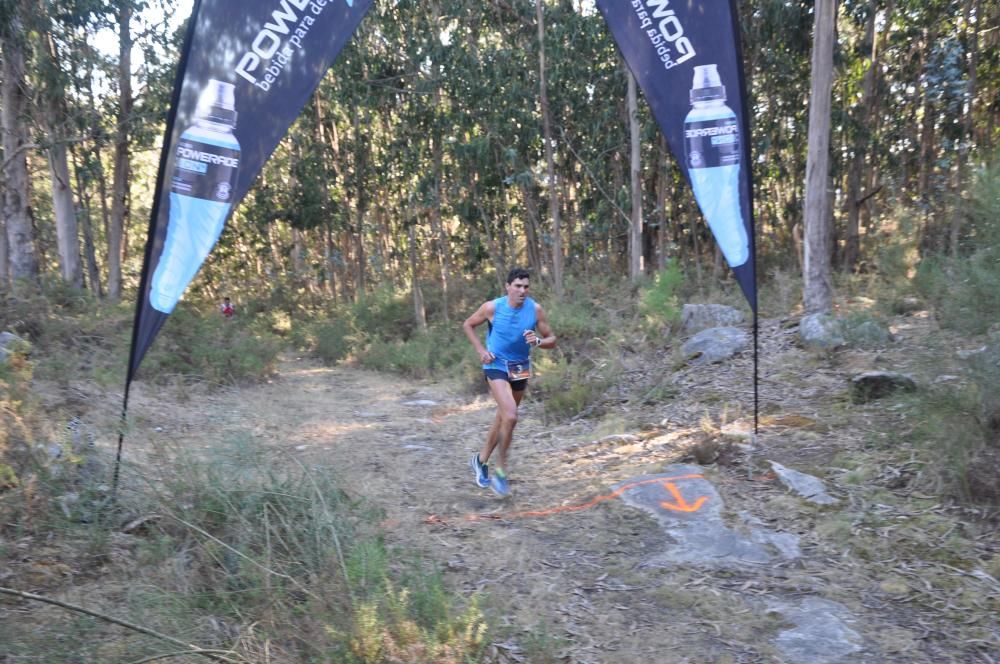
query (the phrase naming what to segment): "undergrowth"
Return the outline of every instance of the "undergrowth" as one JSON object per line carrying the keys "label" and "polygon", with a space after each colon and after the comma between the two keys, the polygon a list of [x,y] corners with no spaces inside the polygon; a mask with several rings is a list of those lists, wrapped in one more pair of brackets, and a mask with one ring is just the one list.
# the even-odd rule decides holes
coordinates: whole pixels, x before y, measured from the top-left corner
{"label": "undergrowth", "polygon": [[[107,574],[100,592],[88,592],[87,607],[202,647],[227,651],[244,662],[322,662],[354,664],[479,661],[491,630],[475,596],[461,599],[447,592],[436,569],[405,551],[388,549],[378,534],[379,514],[339,491],[332,468],[311,462],[308,466],[286,452],[267,448],[246,437],[238,437],[201,458],[181,448],[157,449],[146,463],[125,467],[118,505],[120,522],[133,522],[129,536],[95,537],[102,524],[87,525],[48,514],[68,551],[77,543],[76,560],[67,562],[78,569],[86,556],[115,562],[90,574]],[[146,635],[69,613],[29,623],[17,618],[2,621],[0,640],[11,657],[41,656],[47,661],[133,662],[171,649]]]}

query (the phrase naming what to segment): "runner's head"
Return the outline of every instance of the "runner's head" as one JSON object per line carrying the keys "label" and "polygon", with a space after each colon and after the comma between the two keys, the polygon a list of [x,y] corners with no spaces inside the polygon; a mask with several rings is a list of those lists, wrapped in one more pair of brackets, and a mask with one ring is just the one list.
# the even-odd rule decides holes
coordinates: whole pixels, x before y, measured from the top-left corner
{"label": "runner's head", "polygon": [[526,280],[530,279],[530,271],[524,268],[518,268],[516,267],[511,269],[508,275],[506,280],[506,284],[510,284],[517,279],[522,279]]}
{"label": "runner's head", "polygon": [[528,294],[530,274],[527,269],[519,268],[513,268],[508,275],[505,289],[508,300],[511,306],[520,307],[526,299]]}

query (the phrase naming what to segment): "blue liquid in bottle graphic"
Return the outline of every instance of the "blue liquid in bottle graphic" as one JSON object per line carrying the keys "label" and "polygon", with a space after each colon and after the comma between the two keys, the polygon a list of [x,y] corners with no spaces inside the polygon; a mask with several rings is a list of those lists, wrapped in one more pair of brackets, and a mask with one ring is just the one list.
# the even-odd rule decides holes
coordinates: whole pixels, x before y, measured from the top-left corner
{"label": "blue liquid in bottle graphic", "polygon": [[693,107],[685,119],[685,147],[689,173],[696,199],[728,264],[734,268],[744,264],[749,258],[749,241],[741,212],[739,194],[740,144],[739,124],[734,112],[725,104],[726,98],[725,88],[721,83],[716,64],[695,66],[693,86],[689,96]]}
{"label": "blue liquid in bottle graphic", "polygon": [[211,79],[200,96],[193,124],[181,136],[177,145],[171,191],[169,219],[164,246],[150,286],[150,305],[162,313],[171,313],[188,285],[219,238],[232,205],[240,157],[240,146],[232,131],[235,127],[237,115],[234,104],[234,88],[232,84]]}

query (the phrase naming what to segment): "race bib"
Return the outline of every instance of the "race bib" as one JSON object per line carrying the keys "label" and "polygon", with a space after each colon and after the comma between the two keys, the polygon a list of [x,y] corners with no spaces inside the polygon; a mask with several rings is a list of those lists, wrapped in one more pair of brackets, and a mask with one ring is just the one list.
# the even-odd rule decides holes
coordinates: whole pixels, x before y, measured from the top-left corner
{"label": "race bib", "polygon": [[507,372],[510,380],[523,380],[531,377],[530,359],[524,359],[526,360],[511,361],[507,361]]}

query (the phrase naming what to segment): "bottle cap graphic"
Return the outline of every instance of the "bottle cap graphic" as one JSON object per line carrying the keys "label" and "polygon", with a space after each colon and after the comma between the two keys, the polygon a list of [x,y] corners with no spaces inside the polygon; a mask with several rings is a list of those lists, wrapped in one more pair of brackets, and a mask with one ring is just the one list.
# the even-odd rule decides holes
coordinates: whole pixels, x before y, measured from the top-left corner
{"label": "bottle cap graphic", "polygon": [[234,84],[214,79],[209,79],[208,84],[201,93],[198,104],[198,116],[210,121],[235,126],[237,116],[235,105]]}
{"label": "bottle cap graphic", "polygon": [[718,73],[716,64],[703,65],[695,66],[692,89],[690,92],[690,100],[692,104],[699,101],[722,100],[726,100],[726,95],[725,88],[722,84]]}

